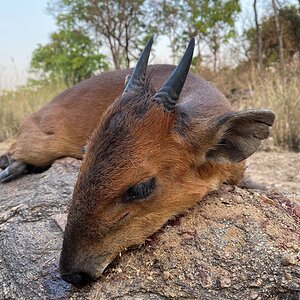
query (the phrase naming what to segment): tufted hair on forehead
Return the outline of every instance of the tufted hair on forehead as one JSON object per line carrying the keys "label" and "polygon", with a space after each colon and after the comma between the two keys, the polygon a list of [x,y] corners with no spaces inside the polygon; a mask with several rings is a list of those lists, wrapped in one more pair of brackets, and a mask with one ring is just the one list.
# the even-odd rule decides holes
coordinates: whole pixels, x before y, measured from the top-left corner
{"label": "tufted hair on forehead", "polygon": [[[143,139],[143,133],[148,134],[139,128],[146,126],[150,134],[157,129],[152,130],[151,123],[155,128],[157,124],[154,119],[159,117],[157,110],[161,111],[162,115],[165,115],[162,109],[153,101],[153,97],[155,90],[151,84],[151,74],[148,74],[144,87],[131,93],[126,93],[119,97],[107,111],[99,125],[93,133],[90,139],[86,156],[80,172],[82,175],[80,179],[80,186],[93,186],[100,190],[106,189],[106,182],[111,181],[111,178],[119,174],[118,170],[124,169],[130,162],[136,146],[140,141],[147,140],[147,137]],[[85,171],[89,168],[89,172]],[[153,108],[155,111],[151,112]],[[152,120],[147,120],[149,118]]]}
{"label": "tufted hair on forehead", "polygon": [[145,84],[137,90],[131,93],[127,93],[123,95],[117,100],[113,106],[115,110],[124,110],[126,107],[126,113],[132,114],[132,116],[140,118],[144,117],[145,114],[154,102],[152,100],[156,92],[150,81],[151,79],[151,74],[149,74],[146,79]]}

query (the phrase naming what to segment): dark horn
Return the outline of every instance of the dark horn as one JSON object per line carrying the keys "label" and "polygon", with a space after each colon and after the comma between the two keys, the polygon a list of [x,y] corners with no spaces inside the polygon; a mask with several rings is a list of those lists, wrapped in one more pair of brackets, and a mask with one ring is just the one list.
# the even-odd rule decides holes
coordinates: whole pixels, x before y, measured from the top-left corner
{"label": "dark horn", "polygon": [[162,87],[154,96],[155,101],[163,105],[165,111],[170,112],[174,109],[183,87],[191,64],[195,44],[195,40],[196,39],[192,38],[189,43],[188,47],[183,57],[178,65],[174,70]]}
{"label": "dark horn", "polygon": [[147,66],[150,53],[153,42],[153,36],[148,42],[141,54],[134,70],[124,90],[123,94],[135,91],[144,86],[145,82]]}

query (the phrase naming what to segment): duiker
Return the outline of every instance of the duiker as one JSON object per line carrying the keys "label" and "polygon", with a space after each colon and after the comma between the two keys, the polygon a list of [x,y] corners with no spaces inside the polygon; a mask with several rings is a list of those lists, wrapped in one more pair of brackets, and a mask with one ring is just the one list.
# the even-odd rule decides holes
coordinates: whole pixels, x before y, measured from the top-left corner
{"label": "duiker", "polygon": [[[244,177],[244,160],[258,149],[262,140],[267,138],[275,116],[270,110],[249,110],[234,112],[225,97],[213,86],[201,78],[188,73],[193,54],[194,40],[192,39],[179,65],[175,68],[167,66],[157,66],[147,70],[147,66],[152,40],[148,42],[123,92],[107,110],[91,137],[79,173],[74,191],[64,235],[63,246],[60,259],[60,272],[63,280],[76,285],[85,284],[98,278],[119,252],[132,245],[141,243],[158,229],[170,218],[192,206],[201,198],[224,182],[236,184]],[[110,84],[110,89],[114,89],[114,85]]]}

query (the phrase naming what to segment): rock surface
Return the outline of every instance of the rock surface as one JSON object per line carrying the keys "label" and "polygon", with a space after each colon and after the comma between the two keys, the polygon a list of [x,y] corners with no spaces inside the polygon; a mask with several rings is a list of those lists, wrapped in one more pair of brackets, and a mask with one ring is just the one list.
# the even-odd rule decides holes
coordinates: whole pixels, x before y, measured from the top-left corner
{"label": "rock surface", "polygon": [[0,186],[0,299],[133,299],[231,299],[259,299],[300,300],[300,195],[270,191],[265,192],[244,190],[234,187],[225,185],[218,191],[210,194],[191,210],[167,224],[157,233],[136,249],[123,253],[105,272],[102,278],[95,283],[79,290],[59,279],[58,262],[68,204],[79,166],[79,162],[73,159],[66,159],[56,162],[47,172],[25,176],[13,182]]}

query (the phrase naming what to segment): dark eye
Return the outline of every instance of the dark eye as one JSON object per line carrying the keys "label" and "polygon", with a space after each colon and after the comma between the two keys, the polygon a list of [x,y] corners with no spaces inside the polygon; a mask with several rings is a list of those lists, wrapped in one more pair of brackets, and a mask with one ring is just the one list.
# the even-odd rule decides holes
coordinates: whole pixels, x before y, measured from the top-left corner
{"label": "dark eye", "polygon": [[152,179],[140,183],[130,187],[125,193],[123,197],[123,202],[130,202],[148,197],[154,190],[156,186],[156,181],[154,177],[150,178]]}

